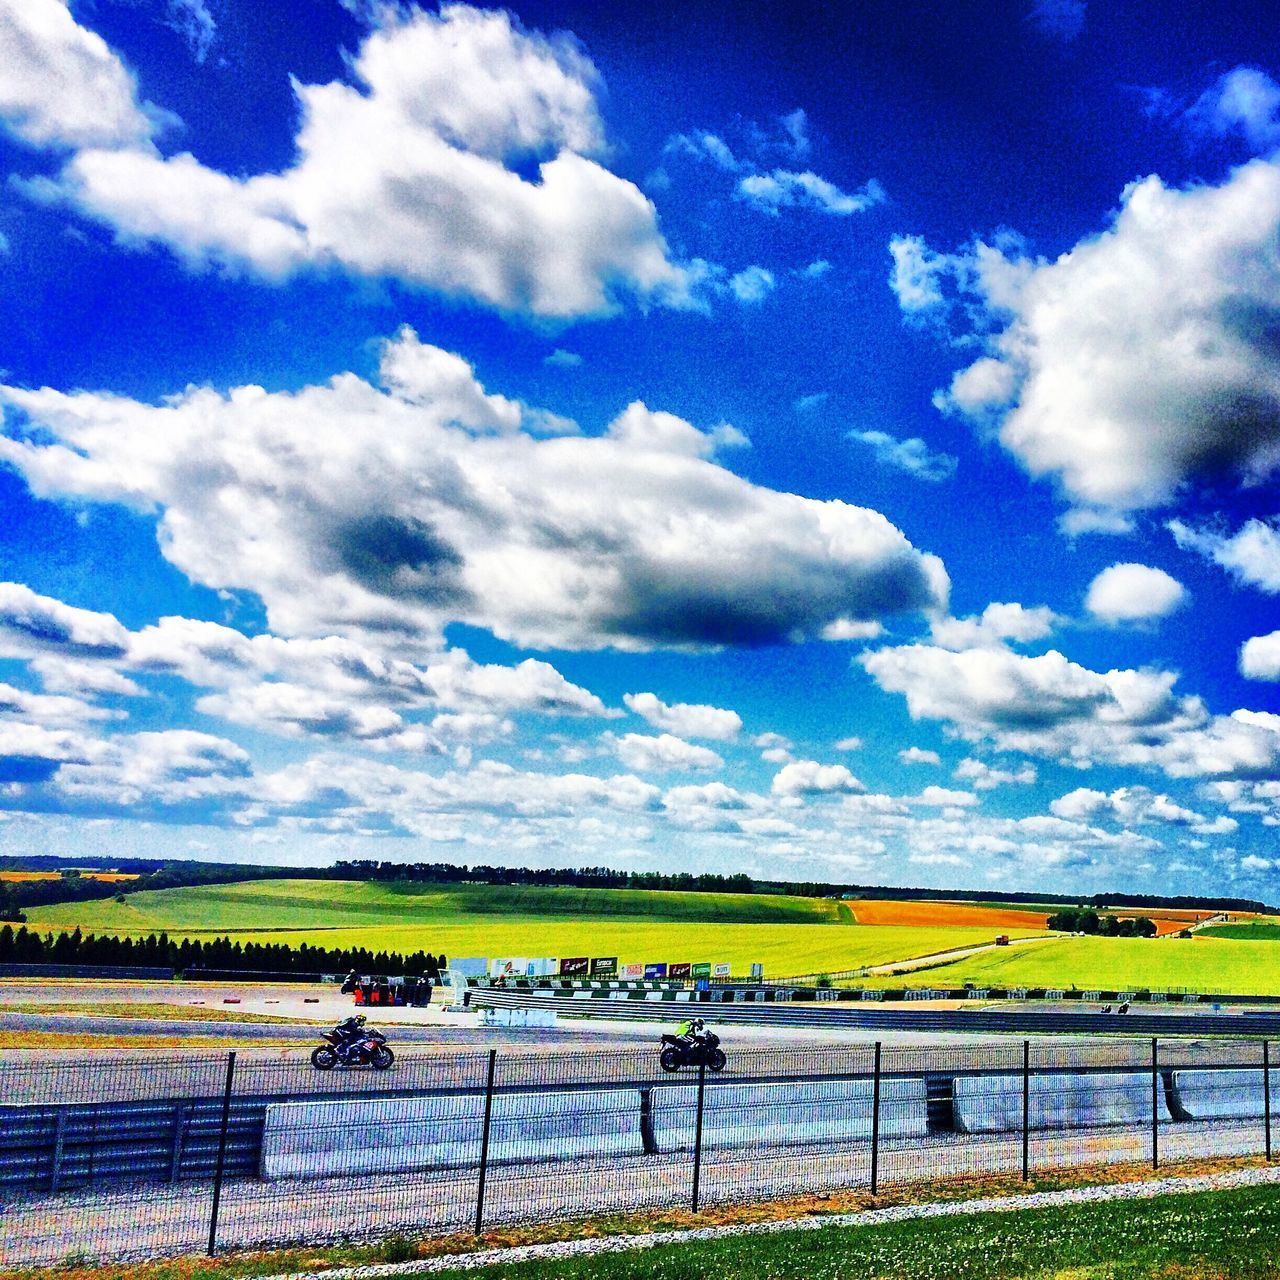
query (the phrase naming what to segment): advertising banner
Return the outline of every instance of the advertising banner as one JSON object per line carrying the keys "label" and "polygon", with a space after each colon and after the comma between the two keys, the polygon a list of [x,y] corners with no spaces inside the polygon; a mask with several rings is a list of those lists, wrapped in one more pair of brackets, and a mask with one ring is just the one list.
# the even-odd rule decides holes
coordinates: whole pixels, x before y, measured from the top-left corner
{"label": "advertising banner", "polygon": [[667,973],[669,977],[686,979],[690,977],[692,967],[690,963],[670,963],[667,967]]}
{"label": "advertising banner", "polygon": [[660,979],[668,976],[666,963],[652,963],[644,965],[644,973],[643,975],[645,979]]}
{"label": "advertising banner", "polygon": [[483,977],[489,972],[489,958],[475,957],[465,957],[463,958],[455,958],[449,966],[451,970],[464,977]]}
{"label": "advertising banner", "polygon": [[590,965],[590,973],[592,977],[616,977],[618,972],[618,958],[614,957],[592,958]]}
{"label": "advertising banner", "polygon": [[763,976],[763,965],[760,963],[752,963],[750,967],[750,975],[752,979],[761,979]]}
{"label": "advertising banner", "polygon": [[713,966],[708,962],[693,963],[690,967],[691,976],[696,979],[703,978],[710,978]]}
{"label": "advertising banner", "polygon": [[490,976],[507,978],[528,976],[528,970],[529,960],[522,958],[507,958],[491,959],[489,968]]}
{"label": "advertising banner", "polygon": [[726,978],[732,975],[732,966],[728,963],[715,963],[712,969],[712,976],[718,978]]}
{"label": "advertising banner", "polygon": [[558,960],[554,958],[538,958],[529,960],[526,971],[528,976],[535,977],[551,976],[558,973]]}
{"label": "advertising banner", "polygon": [[645,965],[641,963],[631,963],[621,966],[621,977],[628,980],[637,979],[642,979],[645,975]]}
{"label": "advertising banner", "polygon": [[588,975],[591,961],[586,957],[576,957],[574,958],[561,958],[559,964],[559,975],[563,977],[584,977]]}

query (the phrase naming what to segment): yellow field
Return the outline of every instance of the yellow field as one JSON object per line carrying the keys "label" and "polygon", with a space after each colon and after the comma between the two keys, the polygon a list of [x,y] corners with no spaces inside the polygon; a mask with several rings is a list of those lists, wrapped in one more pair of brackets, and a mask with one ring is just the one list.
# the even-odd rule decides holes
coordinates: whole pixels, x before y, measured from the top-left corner
{"label": "yellow field", "polygon": [[1176,990],[1181,988],[1210,992],[1280,995],[1280,943],[1207,937],[1148,939],[1070,937],[1055,937],[1010,948],[991,949],[938,968],[868,980],[867,986],[959,987],[968,980],[979,986],[1014,986],[1120,990]]}
{"label": "yellow field", "polygon": [[[912,958],[954,948],[991,943],[993,933],[986,928],[886,926],[877,927],[702,923],[650,924],[616,920],[591,922],[536,921],[506,922],[497,920],[479,923],[258,932],[245,936],[244,941],[318,945],[331,948],[358,947],[407,953],[421,949],[448,956],[529,957],[617,956],[620,963],[693,962],[730,963],[736,975],[748,973],[751,963],[762,963],[766,976],[835,972]],[[1010,931],[1021,936],[1035,936],[1035,930]]]}

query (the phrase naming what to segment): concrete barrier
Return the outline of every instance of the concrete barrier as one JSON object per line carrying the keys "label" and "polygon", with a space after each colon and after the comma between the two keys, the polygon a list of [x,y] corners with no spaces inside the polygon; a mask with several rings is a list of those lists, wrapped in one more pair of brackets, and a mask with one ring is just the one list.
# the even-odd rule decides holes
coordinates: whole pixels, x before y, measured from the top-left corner
{"label": "concrete barrier", "polygon": [[[386,1099],[365,1098],[336,1101],[269,1104],[266,1110],[260,1169],[264,1179],[319,1177],[473,1166],[479,1163],[484,1107],[483,1094],[455,1094]],[[546,1093],[494,1094],[488,1160],[499,1163],[643,1154],[640,1092],[636,1089]]]}
{"label": "concrete barrier", "polygon": [[524,1008],[480,1007],[480,1021],[486,1025],[554,1028],[557,1024],[557,1015],[555,1010],[550,1008]]}
{"label": "concrete barrier", "polygon": [[[1170,1099],[1171,1109],[1179,1120],[1263,1118],[1264,1094],[1261,1068],[1252,1071],[1238,1069],[1179,1071],[1173,1072],[1173,1092]],[[1270,1108],[1273,1116],[1280,1115],[1280,1071],[1273,1069],[1270,1074]]]}
{"label": "concrete barrier", "polygon": [[[1056,1074],[1032,1075],[1029,1082],[1028,1127],[1032,1130],[1085,1128],[1112,1125],[1150,1124],[1151,1117],[1151,1077],[1143,1073]],[[967,1133],[994,1133],[1020,1131],[1023,1124],[1023,1077],[1019,1075],[956,1076],[953,1086],[953,1111],[956,1130]],[[1165,1111],[1162,1088],[1160,1110]]]}
{"label": "concrete barrier", "polygon": [[[870,1140],[872,1127],[873,1083],[867,1079],[753,1085],[708,1083],[704,1093],[703,1148],[791,1145]],[[651,1093],[651,1118],[653,1139],[657,1152],[693,1150],[696,1128],[696,1083],[685,1086],[656,1086]],[[927,1131],[926,1085],[922,1077],[884,1079],[881,1083],[880,1138],[925,1138]]]}

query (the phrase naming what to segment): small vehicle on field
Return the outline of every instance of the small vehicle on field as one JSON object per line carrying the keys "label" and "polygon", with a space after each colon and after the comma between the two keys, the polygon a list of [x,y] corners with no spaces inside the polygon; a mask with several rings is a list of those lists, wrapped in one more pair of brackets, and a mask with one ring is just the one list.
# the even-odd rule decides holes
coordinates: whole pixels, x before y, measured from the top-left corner
{"label": "small vehicle on field", "polygon": [[665,1072],[674,1073],[687,1066],[696,1067],[704,1065],[711,1071],[718,1072],[724,1069],[727,1061],[725,1053],[720,1047],[719,1037],[706,1028],[703,1019],[695,1018],[682,1023],[675,1034],[662,1034],[659,1063]]}
{"label": "small vehicle on field", "polygon": [[387,1046],[386,1039],[380,1032],[365,1025],[366,1019],[362,1014],[343,1021],[321,1036],[323,1043],[315,1048],[311,1055],[311,1063],[317,1070],[326,1071],[339,1066],[370,1066],[378,1070],[385,1070],[394,1063],[394,1052]]}

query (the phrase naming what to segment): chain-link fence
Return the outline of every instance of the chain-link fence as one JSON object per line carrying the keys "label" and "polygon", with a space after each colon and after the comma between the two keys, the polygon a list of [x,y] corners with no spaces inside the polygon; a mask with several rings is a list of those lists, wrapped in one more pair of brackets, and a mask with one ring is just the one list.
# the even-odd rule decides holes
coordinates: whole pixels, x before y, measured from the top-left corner
{"label": "chain-link fence", "polygon": [[650,1050],[472,1051],[401,1056],[390,1070],[314,1071],[304,1055],[286,1052],[115,1054],[0,1062],[0,1256],[8,1265],[42,1265],[78,1258],[118,1260],[227,1249],[484,1229],[488,1226],[859,1189],[978,1173],[1022,1175],[1109,1162],[1271,1154],[1273,1118],[1280,1106],[1269,1043],[1101,1040],[1088,1045],[1017,1041],[949,1047],[856,1045],[733,1049],[722,1074],[695,1067],[668,1075]]}

